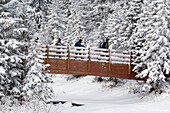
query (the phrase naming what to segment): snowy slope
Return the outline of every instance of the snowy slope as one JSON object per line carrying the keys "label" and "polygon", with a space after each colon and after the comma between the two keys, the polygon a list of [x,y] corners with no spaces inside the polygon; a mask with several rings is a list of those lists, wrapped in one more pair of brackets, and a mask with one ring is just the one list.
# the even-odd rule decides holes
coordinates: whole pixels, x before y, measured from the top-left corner
{"label": "snowy slope", "polygon": [[[65,77],[61,77],[58,75],[59,77],[54,78],[55,84],[53,84],[53,87],[55,91],[56,95],[56,100],[64,100],[69,101],[69,102],[63,105],[59,105],[60,107],[58,110],[62,113],[170,113],[170,107],[168,107],[170,104],[170,96],[168,96],[168,94],[155,97],[156,96],[147,96],[143,97],[138,95],[130,94],[127,91],[127,85],[122,86],[113,88],[111,89],[107,87],[103,87],[103,83],[97,83],[92,82],[93,78],[94,77],[86,77],[76,80],[66,81]],[[71,107],[71,102],[77,102],[75,103],[85,104],[84,106],[80,107]]]}
{"label": "snowy slope", "polygon": [[[84,77],[77,79],[70,80],[68,81],[64,75],[57,75],[53,76],[54,83],[50,85],[53,87],[56,96],[51,100],[60,101],[69,101],[64,104],[58,104],[54,105],[50,104],[44,104],[38,100],[34,100],[32,103],[21,105],[23,106],[17,105],[11,108],[4,106],[0,105],[0,113],[170,113],[170,95],[168,94],[163,94],[159,96],[149,95],[151,96],[148,95],[144,97],[136,94],[129,94],[127,90],[127,87],[130,82],[134,82],[135,81],[130,81],[126,84],[122,86],[110,88],[105,85],[105,83],[101,83],[93,82],[94,77]],[[84,106],[76,107],[78,106],[72,106],[71,102],[72,103],[84,104]]]}

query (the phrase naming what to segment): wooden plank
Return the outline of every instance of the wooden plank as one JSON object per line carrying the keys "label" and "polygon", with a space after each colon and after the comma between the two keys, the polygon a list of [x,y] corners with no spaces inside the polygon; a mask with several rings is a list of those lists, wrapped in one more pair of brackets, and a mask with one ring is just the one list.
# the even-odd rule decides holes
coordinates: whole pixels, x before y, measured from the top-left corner
{"label": "wooden plank", "polygon": [[49,70],[62,70],[66,71],[67,70],[67,66],[66,63],[67,65],[67,60],[63,60],[53,59],[49,59],[48,63],[50,64],[49,68],[51,69]]}
{"label": "wooden plank", "polygon": [[71,46],[70,49],[73,50],[77,50],[78,49],[83,50],[87,50],[88,48],[83,47],[79,47]]}
{"label": "wooden plank", "polygon": [[129,54],[116,53],[111,53],[111,56],[114,57],[127,58],[129,58]]}
{"label": "wooden plank", "polygon": [[76,54],[74,53],[86,54],[89,52],[87,51],[85,51],[81,50],[83,51],[79,50],[74,51],[76,50],[70,50],[70,53]]}
{"label": "wooden plank", "polygon": [[127,59],[123,58],[125,59],[116,57],[111,57],[111,60],[114,61],[118,61],[125,62],[129,63],[129,59],[125,58]]}
{"label": "wooden plank", "polygon": [[55,52],[55,53],[59,52],[63,53],[67,53],[67,50],[59,49],[49,49],[49,52]]}
{"label": "wooden plank", "polygon": [[60,48],[67,49],[67,46],[57,45],[49,45],[49,48]]}
{"label": "wooden plank", "polygon": [[120,53],[129,54],[129,51],[117,50],[113,49],[112,48],[111,53]]}
{"label": "wooden plank", "polygon": [[86,61],[82,61],[70,60],[70,66],[69,71],[73,71],[77,72],[75,71],[80,72],[87,72],[88,68],[87,70],[87,62]]}
{"label": "wooden plank", "polygon": [[101,52],[103,51],[100,52],[94,51],[90,53],[93,55],[103,55],[108,56],[110,54],[107,52]]}
{"label": "wooden plank", "polygon": [[64,54],[55,53],[57,54],[52,53],[54,54],[48,53],[49,58],[50,56],[53,57],[58,57],[56,56],[61,57],[65,57],[69,54],[66,54],[68,53]]}
{"label": "wooden plank", "polygon": [[76,54],[78,55],[74,54],[70,54],[70,57],[77,58],[88,58],[88,54],[85,55],[81,54]]}
{"label": "wooden plank", "polygon": [[91,47],[92,52],[93,51],[97,51],[108,52],[108,49],[99,48],[93,47]]}
{"label": "wooden plank", "polygon": [[[52,65],[46,70],[50,70],[50,73],[59,74],[67,74],[82,75],[99,76],[115,77],[118,78],[132,79],[136,79],[137,81],[137,78],[135,78],[136,73],[132,72],[133,73],[129,74],[129,65],[127,64],[112,64],[110,65],[111,69],[112,70],[108,71],[109,65],[108,65],[109,63],[90,62],[90,69],[88,69],[87,64],[87,62],[77,61],[70,61],[70,66],[69,70],[65,64],[67,63],[67,60],[62,61],[58,60],[56,61],[49,59],[49,63]],[[131,71],[132,69],[134,67],[131,67]]]}

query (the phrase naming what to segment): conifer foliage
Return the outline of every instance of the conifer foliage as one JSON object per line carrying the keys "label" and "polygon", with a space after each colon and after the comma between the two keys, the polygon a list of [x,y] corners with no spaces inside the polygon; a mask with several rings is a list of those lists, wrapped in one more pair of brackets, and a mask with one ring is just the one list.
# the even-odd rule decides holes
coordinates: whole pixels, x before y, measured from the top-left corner
{"label": "conifer foliage", "polygon": [[33,98],[37,98],[37,97],[41,99],[45,100],[51,97],[52,95],[52,91],[48,86],[47,88],[47,83],[53,82],[52,81],[44,71],[46,67],[46,66],[42,64],[42,60],[40,58],[42,54],[39,48],[40,47],[41,47],[33,38],[29,44],[29,45],[26,57],[27,63],[25,64],[25,68],[26,74],[23,83],[24,85],[22,89],[23,96],[24,100],[28,100]]}
{"label": "conifer foliage", "polygon": [[[2,6],[0,9],[0,26],[1,24],[0,33],[0,100],[3,98],[8,98],[13,101],[16,100],[22,101],[25,100],[29,100],[36,96],[42,99],[47,99],[51,93],[52,92],[49,87],[47,87],[46,83],[50,82],[50,80],[43,71],[44,67],[39,61],[38,54],[38,49],[36,52],[35,45],[35,41],[30,42],[31,37],[34,32],[34,30],[32,30],[31,26],[29,26],[32,21],[28,21],[30,17],[29,15],[31,10],[29,6],[23,1],[15,0],[9,0],[0,4]],[[24,9],[23,6],[27,6],[25,7],[29,9]]]}
{"label": "conifer foliage", "polygon": [[1,68],[0,77],[0,98],[4,97],[5,96],[10,96],[11,99],[18,98],[16,99],[20,99],[23,85],[23,81],[25,77],[24,64],[25,59],[25,55],[23,53],[21,49],[24,47],[24,44],[17,41],[18,40],[12,39],[7,40],[9,39],[2,40],[1,38],[0,43],[0,70]]}
{"label": "conifer foliage", "polygon": [[136,66],[134,69],[136,73],[137,71],[137,77],[143,78],[147,78],[146,82],[141,91],[149,91],[149,92],[154,90],[160,91],[158,92],[164,91],[167,86],[165,86],[165,82],[167,77],[170,73],[170,59],[169,32],[169,27],[168,29],[169,20],[168,22],[169,16],[169,10],[166,8],[169,8],[168,1],[164,0],[144,0],[143,12],[139,21],[137,30],[134,34],[136,37],[133,38],[135,43],[133,43],[135,51],[136,50],[137,50],[136,57],[137,55],[136,62]]}

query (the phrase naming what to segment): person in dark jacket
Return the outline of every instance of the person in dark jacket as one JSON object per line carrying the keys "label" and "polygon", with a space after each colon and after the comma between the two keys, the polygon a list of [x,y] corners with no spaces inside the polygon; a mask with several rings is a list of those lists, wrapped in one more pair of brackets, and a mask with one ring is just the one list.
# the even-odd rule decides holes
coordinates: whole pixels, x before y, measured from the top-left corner
{"label": "person in dark jacket", "polygon": [[[75,43],[75,47],[86,47],[80,43],[82,43],[82,39],[79,39],[78,42]],[[76,53],[77,56],[78,54],[81,55],[81,53]],[[80,51],[80,49],[77,49],[77,51]]]}
{"label": "person in dark jacket", "polygon": [[82,39],[79,39],[78,42],[75,43],[75,47],[83,47],[85,46],[80,43],[82,43]]}
{"label": "person in dark jacket", "polygon": [[[57,41],[55,44],[55,46],[63,46],[65,45],[61,43],[61,39],[59,37]],[[62,58],[61,54],[64,54],[64,52],[62,52],[61,53],[60,48],[55,48],[59,50],[55,53],[59,55],[57,56],[60,58]]]}
{"label": "person in dark jacket", "polygon": [[59,37],[58,40],[56,44],[54,45],[64,45],[61,43],[61,39]]}
{"label": "person in dark jacket", "polygon": [[105,39],[107,40],[101,45],[101,48],[108,49],[109,45],[109,41],[108,43],[109,39]]}

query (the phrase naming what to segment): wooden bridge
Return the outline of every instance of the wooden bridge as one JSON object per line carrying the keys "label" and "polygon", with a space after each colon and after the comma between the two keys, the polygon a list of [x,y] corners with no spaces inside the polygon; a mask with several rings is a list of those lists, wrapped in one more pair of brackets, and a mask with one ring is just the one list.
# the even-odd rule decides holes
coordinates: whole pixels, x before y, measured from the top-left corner
{"label": "wooden bridge", "polygon": [[138,79],[136,78],[135,78],[136,72],[135,74],[132,70],[134,66],[131,63],[132,58],[132,54],[130,52],[126,51],[121,51],[109,49],[105,49],[95,48],[94,47],[90,48],[79,47],[55,46],[43,46],[42,50],[44,57],[43,55],[44,63],[46,64],[50,64],[50,66],[45,70],[48,72],[54,74],[63,74],[82,75],[102,76],[113,77],[131,79]]}

